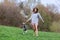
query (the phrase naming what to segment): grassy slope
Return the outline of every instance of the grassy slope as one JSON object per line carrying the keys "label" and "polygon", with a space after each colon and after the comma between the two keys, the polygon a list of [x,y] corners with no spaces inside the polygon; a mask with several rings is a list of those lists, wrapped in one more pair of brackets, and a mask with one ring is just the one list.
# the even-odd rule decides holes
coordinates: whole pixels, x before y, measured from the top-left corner
{"label": "grassy slope", "polygon": [[37,37],[33,36],[33,32],[34,33],[32,30],[28,30],[28,33],[25,33],[23,36],[22,32],[23,33],[22,29],[14,27],[1,26],[0,27],[0,40],[60,40],[60,33],[56,33],[46,32],[39,32],[39,36]]}

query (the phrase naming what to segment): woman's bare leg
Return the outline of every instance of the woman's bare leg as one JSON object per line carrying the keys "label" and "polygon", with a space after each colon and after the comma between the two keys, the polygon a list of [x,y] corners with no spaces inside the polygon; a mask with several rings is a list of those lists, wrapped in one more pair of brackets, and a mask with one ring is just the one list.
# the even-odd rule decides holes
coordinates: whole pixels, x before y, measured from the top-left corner
{"label": "woman's bare leg", "polygon": [[35,32],[36,36],[38,36],[38,25],[35,24],[36,31]]}
{"label": "woman's bare leg", "polygon": [[38,36],[38,25],[34,24],[32,25],[35,35]]}
{"label": "woman's bare leg", "polygon": [[35,24],[33,24],[32,27],[35,33],[36,27],[35,29]]}

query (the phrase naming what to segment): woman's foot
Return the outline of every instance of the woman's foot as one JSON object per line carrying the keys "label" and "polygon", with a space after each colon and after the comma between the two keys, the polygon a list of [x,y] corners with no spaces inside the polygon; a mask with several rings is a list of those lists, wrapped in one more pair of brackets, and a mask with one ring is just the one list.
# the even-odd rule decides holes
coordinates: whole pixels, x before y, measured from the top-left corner
{"label": "woman's foot", "polygon": [[37,34],[36,36],[38,36]]}
{"label": "woman's foot", "polygon": [[35,34],[32,35],[37,37],[39,35],[37,34],[38,35]]}

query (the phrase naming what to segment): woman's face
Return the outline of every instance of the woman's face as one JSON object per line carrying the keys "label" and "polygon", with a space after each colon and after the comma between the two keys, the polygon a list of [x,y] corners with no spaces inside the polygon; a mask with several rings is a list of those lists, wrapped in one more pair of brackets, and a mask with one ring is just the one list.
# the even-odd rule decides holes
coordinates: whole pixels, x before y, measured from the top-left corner
{"label": "woman's face", "polygon": [[38,10],[35,9],[34,11],[36,12]]}
{"label": "woman's face", "polygon": [[35,13],[39,12],[38,11],[38,9],[34,8],[33,11]]}

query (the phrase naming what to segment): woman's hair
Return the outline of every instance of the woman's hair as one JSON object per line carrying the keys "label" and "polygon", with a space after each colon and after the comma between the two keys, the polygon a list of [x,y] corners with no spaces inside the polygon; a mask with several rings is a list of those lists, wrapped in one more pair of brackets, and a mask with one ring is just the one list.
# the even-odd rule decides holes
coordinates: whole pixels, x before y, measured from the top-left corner
{"label": "woman's hair", "polygon": [[[33,7],[33,12],[36,13],[38,12],[38,8],[34,8]],[[34,10],[36,9],[36,11]]]}

